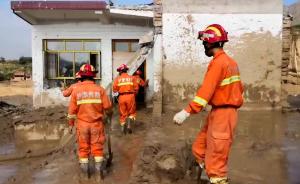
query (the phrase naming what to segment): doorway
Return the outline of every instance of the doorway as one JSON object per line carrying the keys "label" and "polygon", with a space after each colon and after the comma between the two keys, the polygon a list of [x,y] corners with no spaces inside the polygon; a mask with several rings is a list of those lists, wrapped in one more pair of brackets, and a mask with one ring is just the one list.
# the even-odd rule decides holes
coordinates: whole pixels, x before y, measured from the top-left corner
{"label": "doorway", "polygon": [[[141,87],[140,86],[139,91],[136,97],[137,107],[145,107],[146,103],[145,105],[146,91],[147,91],[146,88],[148,87]],[[146,83],[147,78],[146,73],[146,61],[137,69],[140,70],[142,72],[141,77]]]}

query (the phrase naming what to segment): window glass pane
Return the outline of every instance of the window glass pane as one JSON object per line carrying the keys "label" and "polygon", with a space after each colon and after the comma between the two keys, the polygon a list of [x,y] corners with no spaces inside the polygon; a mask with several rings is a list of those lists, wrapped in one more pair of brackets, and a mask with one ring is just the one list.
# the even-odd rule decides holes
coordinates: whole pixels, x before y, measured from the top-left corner
{"label": "window glass pane", "polygon": [[57,73],[58,59],[58,54],[56,53],[49,53],[46,55],[47,71],[47,77],[49,78],[53,78],[57,77]]}
{"label": "window glass pane", "polygon": [[96,77],[99,78],[100,78],[100,69],[99,65],[100,67],[99,59],[99,55],[97,54],[90,54],[90,64],[94,66],[96,70],[97,72],[98,70]]}
{"label": "window glass pane", "polygon": [[66,44],[66,50],[72,50],[70,51],[77,50],[83,50],[83,43],[80,41],[67,41]]}
{"label": "window glass pane", "polygon": [[123,52],[121,51],[125,52],[129,52],[129,47],[128,42],[115,42],[115,47],[116,51],[120,51]]}
{"label": "window glass pane", "polygon": [[54,41],[48,40],[47,43],[47,50],[56,50],[54,51],[64,50],[64,42],[62,41],[56,41],[58,40]]}
{"label": "window glass pane", "polygon": [[73,63],[74,57],[73,53],[60,53],[59,66],[59,71],[60,77],[74,77],[73,68]]}
{"label": "window glass pane", "polygon": [[85,45],[85,50],[88,50],[86,51],[90,50],[95,51],[95,50],[99,50],[100,52],[101,48],[101,43],[99,42],[86,42],[84,43]]}
{"label": "window glass pane", "polygon": [[132,52],[136,52],[139,48],[138,42],[132,42],[131,45],[131,50]]}
{"label": "window glass pane", "polygon": [[88,64],[90,59],[90,54],[88,53],[75,53],[75,71],[78,72],[80,68],[83,64]]}

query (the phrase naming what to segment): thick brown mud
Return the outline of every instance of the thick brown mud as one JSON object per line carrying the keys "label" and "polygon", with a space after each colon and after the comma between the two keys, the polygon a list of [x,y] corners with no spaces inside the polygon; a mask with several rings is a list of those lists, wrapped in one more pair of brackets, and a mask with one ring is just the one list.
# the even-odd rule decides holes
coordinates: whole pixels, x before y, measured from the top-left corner
{"label": "thick brown mud", "polygon": [[[205,112],[201,114],[190,117],[183,126],[177,126],[172,123],[173,112],[163,115],[161,125],[155,126],[151,119],[151,111],[143,109],[138,112],[139,116],[132,135],[121,135],[117,117],[113,118],[112,133],[112,147],[114,154],[113,165],[102,183],[113,184],[135,184],[139,183],[148,184],[167,184],[196,183],[195,174],[191,167],[193,160],[191,152],[191,144],[201,127],[205,122]],[[97,184],[94,175],[89,179],[81,175],[76,154],[76,143],[74,138],[61,149],[53,151],[39,157],[30,157],[41,150],[52,150],[61,143],[66,131],[65,107],[57,107],[52,109],[26,110],[12,108],[0,116],[1,135],[0,148],[0,156],[18,153],[27,153],[26,157],[20,160],[0,162],[0,184],[51,184],[70,183],[79,184]],[[229,174],[232,184],[296,184],[300,182],[298,175],[300,170],[300,113],[282,113],[278,111],[262,111],[258,112],[252,111],[239,112],[239,120],[234,142],[230,155],[230,164]]]}
{"label": "thick brown mud", "polygon": [[[2,132],[7,137],[0,140],[0,183],[7,184],[17,183],[18,184],[30,184],[28,183],[47,184],[74,183],[74,184],[97,183],[95,176],[92,174],[91,179],[81,175],[77,157],[76,142],[74,138],[60,150],[55,148],[62,143],[66,133],[67,128],[66,111],[66,107],[58,107],[47,109],[43,108],[35,110],[22,111],[16,107],[10,106],[12,110],[0,116],[0,123],[3,127]],[[117,116],[114,117],[112,127],[112,147],[114,155],[113,164],[109,172],[102,183],[125,183],[129,180],[133,165],[141,148],[142,148],[148,124],[151,120],[150,112],[143,110],[139,115],[139,119],[134,126],[134,133],[131,135],[122,136]],[[1,159],[8,157],[18,157],[26,155],[20,159],[14,159],[6,160],[1,162]],[[40,156],[35,156],[41,154]]]}
{"label": "thick brown mud", "polygon": [[[300,146],[300,125],[299,123],[300,113],[289,113],[283,114],[279,111],[244,111],[239,113],[239,121],[233,146],[230,154],[229,167],[229,176],[232,184],[258,184],[262,183],[267,184],[296,184],[300,182],[298,175],[300,168],[299,156]],[[191,168],[193,158],[190,151],[191,144],[201,127],[205,122],[205,114],[192,116],[184,125],[179,127],[174,125],[172,121],[172,115],[168,114],[163,116],[163,123],[162,127],[152,129],[148,134],[143,151],[139,156],[139,160],[135,165],[135,169],[132,175],[131,184],[138,183],[196,183],[195,174]],[[173,164],[172,169],[167,165],[163,166],[164,171],[161,171],[161,162],[162,158],[168,164],[167,160],[172,160]],[[165,174],[160,173],[165,172]]]}

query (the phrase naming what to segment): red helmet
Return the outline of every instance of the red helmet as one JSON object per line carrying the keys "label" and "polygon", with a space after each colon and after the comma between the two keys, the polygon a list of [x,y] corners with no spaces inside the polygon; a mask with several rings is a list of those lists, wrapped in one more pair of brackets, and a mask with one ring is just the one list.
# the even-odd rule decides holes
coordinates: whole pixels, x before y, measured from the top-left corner
{"label": "red helmet", "polygon": [[218,24],[211,24],[213,25],[209,25],[204,31],[199,31],[198,35],[198,39],[199,39],[206,42],[210,43],[223,42],[227,42],[228,40],[228,34],[222,26]]}
{"label": "red helmet", "polygon": [[117,69],[118,72],[127,71],[129,69],[127,65],[125,64],[121,64]]}
{"label": "red helmet", "polygon": [[137,75],[141,75],[142,73],[142,71],[140,70],[138,70],[134,73]]}
{"label": "red helmet", "polygon": [[83,77],[95,77],[97,72],[96,71],[94,67],[92,65],[88,64],[85,64],[80,67],[79,75]]}
{"label": "red helmet", "polygon": [[75,79],[80,79],[81,77],[80,72],[77,72],[75,75]]}

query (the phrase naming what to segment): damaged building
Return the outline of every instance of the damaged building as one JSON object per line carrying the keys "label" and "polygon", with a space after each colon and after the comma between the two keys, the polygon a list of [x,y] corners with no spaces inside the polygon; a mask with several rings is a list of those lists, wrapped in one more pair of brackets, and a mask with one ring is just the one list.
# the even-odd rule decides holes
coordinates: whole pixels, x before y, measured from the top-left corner
{"label": "damaged building", "polygon": [[300,40],[300,16],[299,12],[300,4],[299,2],[286,7],[284,11],[283,34],[283,52],[282,83],[283,105],[284,109],[291,110],[296,110],[300,108],[299,104],[300,82]]}
{"label": "damaged building", "polygon": [[[91,63],[99,70],[97,80],[106,88],[116,75],[115,70],[120,63],[129,63],[133,70],[142,67],[145,77],[150,81],[146,97],[149,106],[153,105],[153,113],[159,116],[163,110],[177,110],[183,108],[186,103],[192,99],[203,78],[210,59],[205,56],[202,44],[197,38],[198,31],[213,23],[221,24],[229,33],[229,43],[225,45],[225,50],[238,62],[245,89],[244,97],[246,102],[245,109],[256,107],[269,109],[281,107],[281,76],[282,54],[282,23],[283,6],[280,0],[267,0],[262,2],[258,0],[249,1],[225,0],[213,0],[209,2],[202,0],[195,1],[191,0],[182,1],[174,0],[155,0],[153,7],[143,8],[121,8],[111,7],[101,1],[64,1],[59,3],[52,1],[12,1],[13,12],[32,25],[33,78],[34,84],[34,103],[35,107],[68,102],[62,96],[58,86],[72,80],[80,65],[87,62]],[[154,31],[153,48],[142,50],[143,44],[138,44],[142,36],[146,35],[150,31]]]}
{"label": "damaged building", "polygon": [[221,24],[229,34],[229,42],[225,45],[225,49],[239,64],[241,76],[245,89],[244,98],[247,105],[243,108],[251,108],[253,104],[261,103],[259,107],[270,108],[268,107],[280,107],[281,75],[281,52],[282,14],[283,8],[282,1],[278,0],[268,0],[263,2],[258,0],[250,1],[225,0],[199,1],[188,0],[184,1],[172,0],[162,0],[162,46],[164,50],[163,65],[163,103],[165,108],[182,108],[188,101],[192,99],[196,90],[203,79],[206,69],[211,58],[207,58],[204,53],[204,49],[201,42],[196,39],[198,31],[213,23]]}
{"label": "damaged building", "polygon": [[[82,64],[87,63],[91,64],[98,70],[96,82],[107,88],[117,74],[116,68],[121,64],[136,61],[141,47],[139,43],[140,38],[152,31],[153,25],[153,12],[146,7],[136,9],[122,8],[110,8],[105,1],[11,1],[11,7],[14,13],[27,22],[32,25],[32,47],[33,69],[33,76],[34,88],[33,103],[35,107],[64,104],[67,104],[68,99],[64,99],[61,94],[59,87],[68,85],[74,81],[76,73]],[[140,69],[144,72],[143,76],[151,79],[151,57],[149,57],[139,65]],[[151,94],[151,82],[150,84],[148,96]],[[150,63],[148,67],[146,63]]]}

